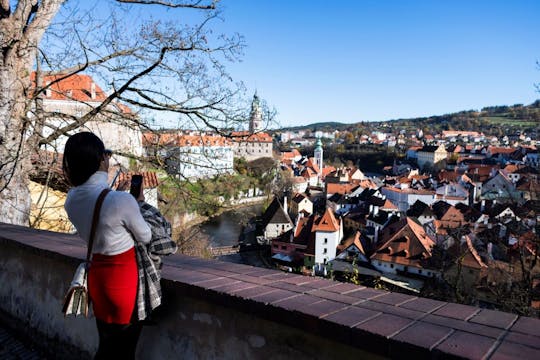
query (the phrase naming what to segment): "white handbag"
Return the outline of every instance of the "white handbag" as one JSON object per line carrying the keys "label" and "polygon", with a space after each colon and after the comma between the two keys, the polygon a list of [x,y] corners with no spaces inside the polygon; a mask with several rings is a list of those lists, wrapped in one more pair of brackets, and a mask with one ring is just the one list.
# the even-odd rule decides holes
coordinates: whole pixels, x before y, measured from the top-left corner
{"label": "white handbag", "polygon": [[65,316],[70,315],[74,315],[76,316],[81,315],[88,316],[89,299],[87,285],[87,262],[79,264],[64,300],[63,310],[62,310]]}
{"label": "white handbag", "polygon": [[72,315],[76,316],[83,315],[88,318],[88,312],[90,301],[87,284],[88,272],[96,228],[99,221],[99,214],[104,198],[111,189],[104,189],[97,198],[93,216],[89,242],[88,245],[86,261],[80,264],[76,269],[75,274],[68,290],[64,298],[62,310],[65,316]]}

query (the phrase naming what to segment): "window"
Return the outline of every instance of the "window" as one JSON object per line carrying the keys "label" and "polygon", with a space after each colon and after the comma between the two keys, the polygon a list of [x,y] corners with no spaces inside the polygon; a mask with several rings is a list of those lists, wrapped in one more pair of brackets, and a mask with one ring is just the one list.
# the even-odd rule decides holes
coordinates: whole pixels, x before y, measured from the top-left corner
{"label": "window", "polygon": [[286,250],[288,248],[286,246],[282,245],[281,248],[282,250]]}
{"label": "window", "polygon": [[328,253],[327,252],[327,248],[324,248],[323,251],[324,254]]}
{"label": "window", "polygon": [[324,238],[324,244],[327,244],[328,243],[328,239],[326,238]]}
{"label": "window", "polygon": [[394,264],[390,264],[390,267],[393,268],[394,268]]}
{"label": "window", "polygon": [[420,274],[422,274],[422,269],[419,269],[418,272]]}
{"label": "window", "polygon": [[275,249],[279,248],[279,246],[275,244],[274,243],[273,248],[277,248]]}

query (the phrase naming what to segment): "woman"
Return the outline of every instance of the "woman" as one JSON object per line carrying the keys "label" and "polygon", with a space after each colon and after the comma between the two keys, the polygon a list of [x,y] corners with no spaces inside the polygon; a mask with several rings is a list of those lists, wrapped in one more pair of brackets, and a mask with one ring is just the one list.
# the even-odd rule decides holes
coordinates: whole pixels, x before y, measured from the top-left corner
{"label": "woman", "polygon": [[[99,336],[99,346],[95,359],[107,359],[111,358],[134,359],[137,342],[141,331],[141,325],[132,321],[137,290],[138,272],[134,247],[134,240],[146,244],[151,240],[151,230],[141,215],[136,199],[128,193],[114,190],[106,196],[102,206],[93,244],[91,265],[88,276],[88,285]],[[91,132],[81,132],[70,137],[66,143],[63,159],[63,171],[72,188],[68,192],[65,208],[69,218],[82,238],[87,242],[90,235],[94,206],[100,193],[107,187],[109,160],[111,152],[106,150],[102,141]],[[144,200],[142,190],[138,200]]]}

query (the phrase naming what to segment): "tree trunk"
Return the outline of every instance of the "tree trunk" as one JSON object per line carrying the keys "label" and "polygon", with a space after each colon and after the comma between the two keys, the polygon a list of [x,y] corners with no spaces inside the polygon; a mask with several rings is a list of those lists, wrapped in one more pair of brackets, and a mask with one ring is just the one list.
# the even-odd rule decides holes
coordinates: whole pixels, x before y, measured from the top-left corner
{"label": "tree trunk", "polygon": [[44,0],[40,2],[31,2],[27,0],[21,0],[16,3],[15,9],[11,9],[8,1],[2,1],[0,10],[0,222],[28,225],[31,202],[28,184],[31,167],[30,154],[38,150],[33,141],[28,141],[34,128],[27,117],[28,105],[30,100],[31,82],[30,76],[33,66],[39,43],[45,31],[64,0]]}
{"label": "tree trunk", "polygon": [[27,74],[21,73],[21,68],[25,69],[25,59],[17,59],[9,55],[0,60],[0,222],[4,222],[22,225],[28,225],[28,221],[31,201],[28,186],[28,174],[31,166],[29,155],[29,150],[25,142],[27,134],[26,130],[25,111],[27,99],[25,93],[30,84],[29,71]]}

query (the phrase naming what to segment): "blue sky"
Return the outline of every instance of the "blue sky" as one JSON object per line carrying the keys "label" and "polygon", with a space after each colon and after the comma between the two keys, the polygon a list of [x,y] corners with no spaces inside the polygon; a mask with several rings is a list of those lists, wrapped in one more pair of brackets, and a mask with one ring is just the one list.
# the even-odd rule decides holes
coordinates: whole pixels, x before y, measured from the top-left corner
{"label": "blue sky", "polygon": [[384,120],[442,114],[461,110],[476,109],[491,105],[528,104],[540,97],[533,84],[540,83],[540,70],[536,64],[540,57],[539,37],[540,33],[540,0],[497,1],[429,1],[345,0],[339,1],[303,0],[221,0],[224,22],[216,25],[218,30],[243,34],[247,44],[243,61],[229,66],[230,73],[238,80],[244,81],[250,92],[255,91],[278,111],[278,121],[282,127],[325,121],[354,122]]}

